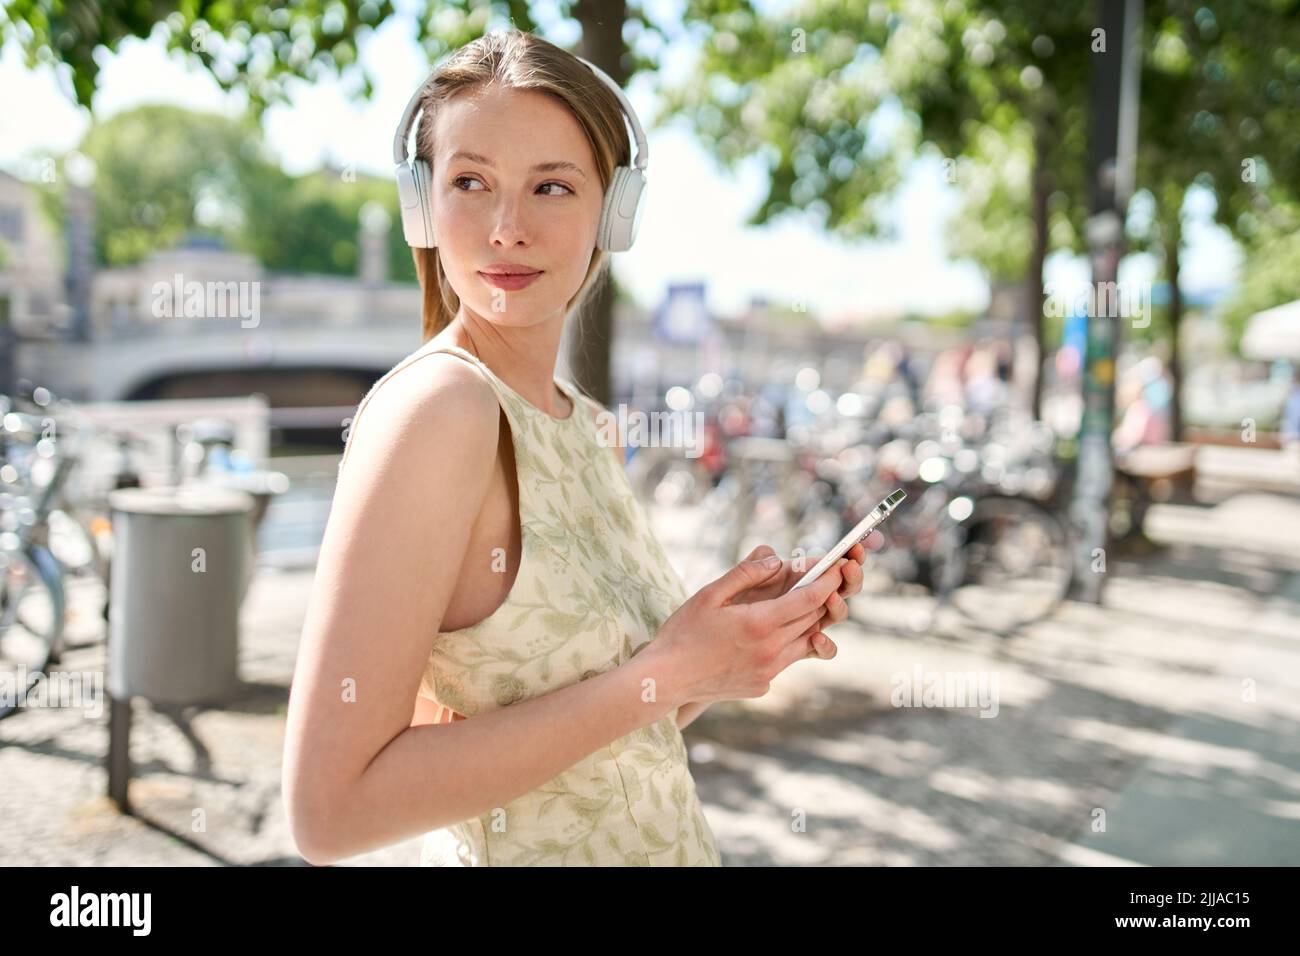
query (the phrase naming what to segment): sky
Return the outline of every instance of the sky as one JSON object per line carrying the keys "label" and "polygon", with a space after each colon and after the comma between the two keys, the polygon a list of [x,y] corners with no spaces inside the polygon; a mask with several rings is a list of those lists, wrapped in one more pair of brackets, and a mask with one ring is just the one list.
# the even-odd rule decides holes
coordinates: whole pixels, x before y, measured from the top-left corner
{"label": "sky", "polygon": [[[650,151],[646,207],[634,248],[615,255],[613,270],[620,284],[647,309],[659,304],[669,283],[705,282],[709,308],[720,314],[741,313],[755,295],[780,304],[800,299],[830,325],[854,316],[885,316],[908,312],[937,314],[957,309],[981,310],[988,302],[988,288],[975,264],[950,260],[944,252],[944,218],[958,199],[936,160],[918,160],[904,184],[895,207],[900,230],[896,240],[848,243],[827,236],[800,212],[761,228],[742,225],[765,195],[765,171],[756,159],[732,173],[721,170],[681,126],[648,132]],[[302,173],[329,162],[379,176],[392,176],[391,141],[403,108],[430,68],[408,19],[397,16],[361,41],[360,56],[377,82],[370,103],[351,100],[348,79],[293,84],[290,104],[270,107],[263,121],[266,142],[288,172]],[[28,70],[15,43],[0,49],[0,169],[19,173],[32,158],[74,149],[89,126],[90,114],[74,105],[69,83],[50,67]],[[103,118],[144,103],[168,103],[235,115],[243,111],[244,96],[224,93],[213,78],[178,52],[169,55],[157,33],[150,41],[126,40],[115,54],[103,52],[94,112]],[[1233,283],[1241,256],[1225,231],[1207,221],[1213,200],[1203,195],[1191,202],[1182,284],[1189,293]],[[1088,267],[1082,259],[1054,256],[1044,273],[1048,285],[1072,296],[1088,281]],[[563,45],[573,42],[572,27],[540,3],[535,10],[547,38]],[[690,63],[693,45],[684,39],[665,50],[663,70],[669,80]],[[1149,257],[1131,256],[1121,270],[1122,281],[1150,282],[1157,266]],[[638,114],[647,118],[654,112],[648,78],[636,78],[626,92]]]}

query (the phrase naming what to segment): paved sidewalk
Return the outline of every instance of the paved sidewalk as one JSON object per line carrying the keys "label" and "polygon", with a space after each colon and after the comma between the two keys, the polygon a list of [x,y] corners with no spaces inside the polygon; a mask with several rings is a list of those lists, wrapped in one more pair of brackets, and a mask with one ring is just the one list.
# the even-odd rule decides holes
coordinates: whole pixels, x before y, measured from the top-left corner
{"label": "paved sidewalk", "polygon": [[[1300,657],[1300,574],[1292,572],[1277,580],[1271,596],[1253,600],[1238,591],[1232,594],[1241,613],[1208,620],[1215,626],[1217,667],[1211,671],[1210,696],[1198,706],[1184,707],[1160,736],[1130,735],[1120,742],[1145,758],[1114,800],[1105,833],[1087,829],[1062,854],[1063,861],[1088,866],[1098,861],[1171,866],[1218,865],[1300,865]],[[1254,502],[1239,498],[1216,509],[1217,523],[1203,530],[1231,541],[1239,533],[1226,518],[1235,515],[1260,532],[1292,562],[1300,561],[1300,526],[1295,521],[1296,505],[1281,509],[1256,507]],[[1264,579],[1251,551],[1224,556],[1238,564],[1220,570]],[[1228,594],[1220,584],[1216,608],[1229,609]],[[1167,514],[1162,528],[1173,534],[1173,522]]]}
{"label": "paved sidewalk", "polygon": [[[1300,851],[1300,499],[1252,493],[1209,508],[1153,506],[1148,533],[1168,548],[1139,562],[1112,561],[1104,607],[1068,604],[1057,616],[1010,638],[978,632],[946,618],[941,629],[918,633],[908,627],[916,607],[907,599],[855,599],[854,618],[832,632],[841,647],[837,659],[796,663],[762,700],[717,704],[686,730],[695,776],[726,864],[1027,865],[1297,863]],[[310,572],[264,570],[254,580],[243,614],[241,673],[248,691],[226,709],[168,714],[137,700],[132,744],[136,775],[130,792],[139,817],[121,816],[106,798],[107,714],[91,717],[67,708],[31,708],[0,722],[0,865],[298,865],[278,792],[286,692],[310,585]],[[892,706],[895,678],[919,675],[996,680],[996,717],[981,717],[975,708]],[[416,865],[419,837],[345,863]],[[68,653],[64,670],[102,670],[104,649],[99,643]],[[94,635],[95,610],[83,603],[73,627],[74,643]]]}
{"label": "paved sidewalk", "polygon": [[[876,600],[853,611],[871,629],[837,637],[841,650],[833,662],[803,661],[780,678],[767,698],[735,706],[726,719],[711,710],[696,747],[715,757],[695,771],[728,863],[1028,865],[1300,863],[1300,499],[1245,494],[1211,508],[1153,506],[1148,532],[1168,548],[1139,562],[1113,562],[1104,607],[1069,604],[1055,617],[1011,638],[978,633],[949,618],[944,632],[913,633],[908,602]],[[974,709],[893,707],[894,678],[910,676],[918,666],[926,676],[997,675],[1000,707],[991,720]],[[807,811],[807,833],[791,832],[791,812]]]}

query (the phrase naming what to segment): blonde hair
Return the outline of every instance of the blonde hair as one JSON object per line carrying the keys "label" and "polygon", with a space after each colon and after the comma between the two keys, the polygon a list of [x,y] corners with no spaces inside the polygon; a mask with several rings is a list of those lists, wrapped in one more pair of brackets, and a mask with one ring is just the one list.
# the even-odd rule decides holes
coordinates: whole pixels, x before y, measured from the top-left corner
{"label": "blonde hair", "polygon": [[[434,168],[434,126],[440,105],[457,95],[489,85],[549,94],[568,107],[586,133],[594,154],[603,193],[608,187],[617,166],[631,164],[631,145],[618,98],[585,64],[568,52],[532,34],[517,30],[489,33],[457,49],[427,81],[420,94],[419,108],[424,109],[416,131],[415,154]],[[456,314],[461,304],[443,269],[439,248],[412,248],[415,265],[422,292],[422,326],[424,343],[446,327]],[[608,253],[595,248],[583,283],[566,305],[566,316],[583,307],[610,264]]]}

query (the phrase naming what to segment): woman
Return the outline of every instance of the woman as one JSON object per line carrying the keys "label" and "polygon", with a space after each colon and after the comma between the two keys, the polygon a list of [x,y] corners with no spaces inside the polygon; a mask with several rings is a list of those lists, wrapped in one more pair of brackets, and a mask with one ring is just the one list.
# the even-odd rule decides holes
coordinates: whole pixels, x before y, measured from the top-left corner
{"label": "woman", "polygon": [[[718,865],[721,860],[690,775],[680,729],[713,701],[762,696],[777,673],[799,658],[836,654],[822,628],[845,617],[844,598],[861,588],[862,547],[808,588],[789,591],[798,575],[765,547],[693,596],[688,596],[629,489],[619,448],[601,445],[596,418],[602,407],[553,374],[564,321],[582,304],[609,258],[596,246],[605,193],[616,166],[626,166],[631,152],[618,98],[575,57],[529,34],[486,36],[456,52],[421,89],[415,155],[427,164],[428,216],[436,244],[414,250],[423,291],[425,344],[382,377],[364,398],[349,429],[300,648],[286,726],[284,793],[294,839],[306,860],[322,865],[425,833],[423,863],[437,865],[605,864]],[[532,279],[502,279],[498,272],[532,270]]]}

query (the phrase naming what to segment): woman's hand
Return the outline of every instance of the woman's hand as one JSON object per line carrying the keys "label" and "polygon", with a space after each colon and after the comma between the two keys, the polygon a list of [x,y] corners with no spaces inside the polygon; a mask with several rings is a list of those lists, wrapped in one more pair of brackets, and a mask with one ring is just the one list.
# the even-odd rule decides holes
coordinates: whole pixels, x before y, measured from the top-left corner
{"label": "woman's hand", "polygon": [[774,576],[786,570],[777,555],[742,562],[692,596],[666,620],[647,650],[663,663],[683,701],[700,702],[759,697],[768,692],[772,679],[792,663],[810,655],[809,635],[814,634],[826,612],[825,603],[844,581],[840,567],[833,567],[808,586],[764,600],[737,600],[748,592],[765,587]]}
{"label": "woman's hand", "polygon": [[[861,590],[863,582],[863,568],[867,552],[880,550],[884,544],[884,535],[878,530],[873,530],[863,542],[856,543],[827,573],[839,568],[843,579],[841,586],[829,595],[822,618],[803,635],[810,640],[810,649],[807,655],[830,659],[837,655],[837,648],[824,629],[844,620],[848,613],[847,599]],[[781,569],[769,580],[739,595],[733,603],[747,603],[772,599],[787,593],[809,568],[795,572],[792,562],[783,562]],[[770,546],[760,544],[744,560],[756,560],[776,553]]]}

